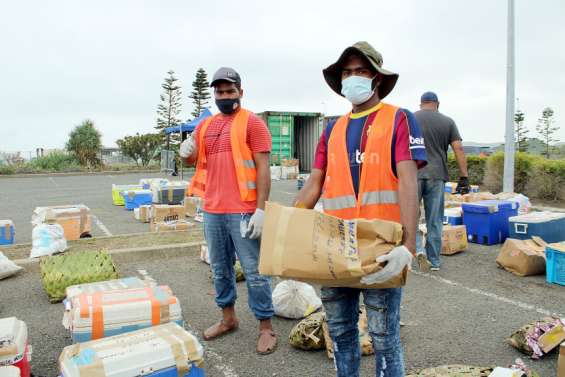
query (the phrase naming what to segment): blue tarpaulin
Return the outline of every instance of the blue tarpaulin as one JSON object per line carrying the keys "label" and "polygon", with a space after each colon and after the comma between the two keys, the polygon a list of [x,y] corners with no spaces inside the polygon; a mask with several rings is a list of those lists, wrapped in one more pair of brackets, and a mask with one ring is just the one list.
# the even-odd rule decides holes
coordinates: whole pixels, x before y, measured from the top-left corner
{"label": "blue tarpaulin", "polygon": [[165,134],[177,133],[182,132],[192,132],[200,122],[209,117],[213,115],[208,108],[205,108],[200,115],[200,116],[189,122],[183,123],[179,125],[172,127],[165,128]]}

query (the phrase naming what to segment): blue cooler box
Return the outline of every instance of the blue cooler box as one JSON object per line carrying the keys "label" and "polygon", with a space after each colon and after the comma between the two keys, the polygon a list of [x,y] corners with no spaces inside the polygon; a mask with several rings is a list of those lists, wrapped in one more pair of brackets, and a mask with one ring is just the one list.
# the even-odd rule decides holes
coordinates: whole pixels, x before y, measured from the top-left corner
{"label": "blue cooler box", "polygon": [[494,200],[486,200],[477,202],[462,204],[463,214],[463,222],[467,229],[468,239],[470,242],[487,245],[492,245],[504,242],[508,236],[509,218],[512,216],[517,216],[518,208],[518,203],[510,201]]}
{"label": "blue cooler box", "polygon": [[152,190],[141,190],[131,191],[124,191],[124,196],[125,208],[130,211],[143,205],[152,205]]}
{"label": "blue cooler box", "polygon": [[15,232],[14,225],[12,221],[13,220],[0,220],[0,245],[10,245],[14,243],[14,238]]}
{"label": "blue cooler box", "polygon": [[516,216],[509,218],[509,237],[516,239],[529,239],[533,236],[537,236],[543,239],[545,242],[550,243],[565,241],[565,213],[545,212],[534,212]]}
{"label": "blue cooler box", "polygon": [[454,208],[448,208],[444,210],[443,224],[446,225],[463,225],[463,220],[462,211],[461,207],[456,207]]}
{"label": "blue cooler box", "polygon": [[554,243],[546,246],[546,279],[548,283],[552,284],[556,284],[565,285],[565,243],[558,244]]}

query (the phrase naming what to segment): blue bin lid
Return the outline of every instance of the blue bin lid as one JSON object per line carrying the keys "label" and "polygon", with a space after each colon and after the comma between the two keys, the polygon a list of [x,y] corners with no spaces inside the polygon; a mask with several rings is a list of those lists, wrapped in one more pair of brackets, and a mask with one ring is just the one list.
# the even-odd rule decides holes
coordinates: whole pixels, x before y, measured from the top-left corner
{"label": "blue bin lid", "polygon": [[492,213],[497,212],[503,210],[510,210],[517,209],[519,205],[518,203],[513,201],[495,200],[485,200],[471,203],[463,203],[462,205],[463,211],[467,212],[476,213]]}

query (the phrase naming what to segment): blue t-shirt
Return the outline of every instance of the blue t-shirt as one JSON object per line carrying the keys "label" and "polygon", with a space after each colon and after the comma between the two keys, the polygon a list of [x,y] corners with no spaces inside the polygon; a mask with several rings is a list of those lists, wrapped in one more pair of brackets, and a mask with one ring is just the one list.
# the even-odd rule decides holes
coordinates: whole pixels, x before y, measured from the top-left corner
{"label": "blue t-shirt", "polygon": [[[391,168],[396,176],[396,164],[401,161],[408,160],[415,160],[420,168],[426,165],[426,155],[423,136],[418,123],[412,113],[405,109],[399,109],[395,117],[395,124],[393,134],[391,153]],[[349,158],[351,175],[356,195],[358,192],[362,166],[362,160],[364,153],[369,126],[373,123],[379,107],[376,107],[365,112],[358,114],[352,114],[349,120],[346,133],[346,141]],[[324,133],[325,152],[327,157],[327,142],[330,136],[336,121],[329,121]]]}

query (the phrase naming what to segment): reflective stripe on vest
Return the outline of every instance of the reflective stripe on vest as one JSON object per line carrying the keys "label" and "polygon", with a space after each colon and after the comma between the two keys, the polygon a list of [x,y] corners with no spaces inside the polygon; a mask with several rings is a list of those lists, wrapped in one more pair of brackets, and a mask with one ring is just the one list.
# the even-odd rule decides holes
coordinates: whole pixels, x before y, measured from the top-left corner
{"label": "reflective stripe on vest", "polygon": [[331,215],[346,219],[362,218],[371,219],[375,218],[400,222],[400,210],[398,194],[398,180],[392,169],[392,160],[391,155],[395,120],[398,108],[384,103],[380,107],[367,133],[367,143],[364,151],[365,157],[362,163],[362,170],[359,179],[359,192],[356,197],[352,180],[347,147],[347,129],[349,121],[349,115],[340,117],[335,124],[331,133],[328,138],[328,162],[322,200],[324,211]]}
{"label": "reflective stripe on vest", "polygon": [[366,205],[383,204],[398,204],[398,192],[396,191],[384,190],[386,191],[380,191],[364,192],[361,201],[362,206]]}
{"label": "reflective stripe on vest", "polygon": [[322,202],[324,210],[340,210],[350,208],[355,208],[357,204],[356,199],[354,195],[348,195],[332,198],[322,198]]}

